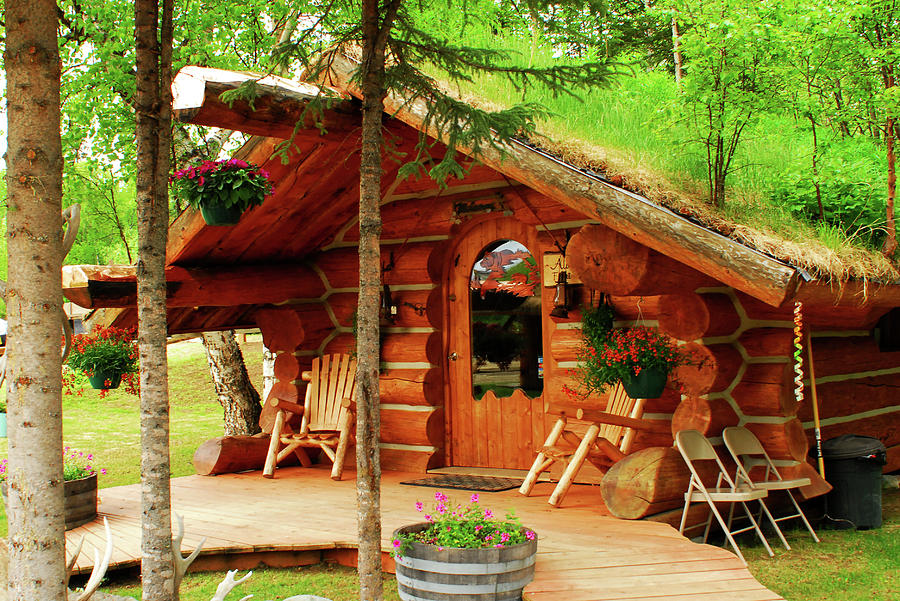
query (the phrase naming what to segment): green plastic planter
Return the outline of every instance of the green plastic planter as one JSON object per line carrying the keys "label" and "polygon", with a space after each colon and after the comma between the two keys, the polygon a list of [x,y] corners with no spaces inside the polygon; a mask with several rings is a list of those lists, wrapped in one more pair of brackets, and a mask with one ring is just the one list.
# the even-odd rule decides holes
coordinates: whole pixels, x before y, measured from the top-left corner
{"label": "green plastic planter", "polygon": [[239,221],[244,211],[238,206],[234,205],[227,207],[219,205],[211,205],[209,206],[201,204],[200,209],[201,213],[207,225],[216,226],[229,226],[236,225]]}
{"label": "green plastic planter", "polygon": [[638,376],[632,376],[628,378],[623,378],[622,383],[627,394],[633,399],[653,399],[661,396],[667,382],[668,372],[659,368],[652,367],[648,368],[643,368]]}
{"label": "green plastic planter", "polygon": [[[100,390],[103,389],[116,389],[120,384],[122,376],[120,372],[96,370],[93,376],[88,376],[88,379],[92,388]],[[104,385],[107,380],[111,383],[109,386]]]}

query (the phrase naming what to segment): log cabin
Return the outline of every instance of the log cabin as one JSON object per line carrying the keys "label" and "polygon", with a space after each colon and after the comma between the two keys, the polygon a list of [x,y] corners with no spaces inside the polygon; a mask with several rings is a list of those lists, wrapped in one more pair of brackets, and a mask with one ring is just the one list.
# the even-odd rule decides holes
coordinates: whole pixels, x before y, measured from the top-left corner
{"label": "log cabin", "polygon": [[[667,207],[594,170],[582,168],[529,143],[518,142],[468,158],[466,176],[438,185],[428,179],[400,179],[396,155],[411,152],[425,128],[423,104],[389,95],[383,127],[395,153],[384,158],[381,249],[385,307],[381,351],[381,461],[384,469],[420,472],[445,466],[528,469],[554,421],[547,405],[563,400],[580,345],[580,306],[607,294],[616,310],[616,325],[642,324],[670,335],[704,358],[701,364],[680,369],[661,398],[647,401],[643,418],[667,425],[635,438],[630,465],[619,466],[608,497],[634,500],[673,477],[679,490],[649,493],[653,499],[621,512],[634,518],[678,506],[684,469],[671,447],[673,431],[692,427],[715,439],[727,425],[746,424],[789,471],[816,477],[808,454],[813,437],[811,404],[795,400],[792,384],[792,311],[799,300],[810,336],[824,440],[847,432],[875,436],[888,447],[888,470],[900,470],[900,345],[896,330],[900,284],[815,276],[773,248],[761,250],[731,234]],[[169,334],[260,327],[266,347],[277,353],[275,372],[279,394],[302,395],[301,373],[315,356],[349,351],[354,345],[353,326],[358,285],[357,214],[361,95],[350,79],[354,59],[336,54],[326,85],[268,77],[257,80],[257,101],[226,104],[218,96],[255,76],[193,67],[183,69],[174,82],[176,117],[183,122],[242,131],[252,136],[235,156],[267,168],[276,186],[273,195],[231,227],[206,226],[198,211],[187,209],[171,224],[167,252]],[[93,322],[124,326],[136,323],[134,266],[67,266],[63,272],[66,297],[96,311]],[[331,100],[315,124],[305,109],[326,87]],[[559,272],[566,271],[568,302],[557,299]],[[272,154],[289,138],[291,146],[287,163]],[[600,475],[585,468],[579,480],[595,483]],[[260,423],[271,431],[271,413],[266,410]],[[603,409],[604,398],[586,400]]]}

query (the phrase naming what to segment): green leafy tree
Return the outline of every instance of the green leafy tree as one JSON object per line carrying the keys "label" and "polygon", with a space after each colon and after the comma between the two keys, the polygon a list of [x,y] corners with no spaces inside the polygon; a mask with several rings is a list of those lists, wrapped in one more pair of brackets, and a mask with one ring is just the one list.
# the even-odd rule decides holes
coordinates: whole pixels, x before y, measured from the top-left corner
{"label": "green leafy tree", "polygon": [[671,117],[687,126],[692,135],[692,143],[699,143],[706,158],[708,195],[710,203],[721,209],[726,204],[726,180],[736,167],[734,160],[746,129],[754,124],[762,113],[773,108],[780,83],[772,66],[777,60],[777,46],[772,43],[771,13],[777,9],[778,3],[773,1],[748,2],[741,0],[669,0],[659,4],[679,23],[687,24],[688,28],[681,36],[681,52],[684,59],[685,76],[682,82],[682,90],[671,112]]}
{"label": "green leafy tree", "polygon": [[866,88],[871,90],[868,114],[872,128],[883,136],[887,163],[887,187],[885,225],[886,234],[882,252],[888,257],[893,257],[897,247],[894,205],[896,196],[896,158],[895,143],[900,134],[898,123],[900,116],[900,90],[897,79],[900,71],[900,4],[896,0],[858,0],[846,4],[851,13],[850,23],[858,42],[847,46],[857,52],[850,55],[854,76]]}

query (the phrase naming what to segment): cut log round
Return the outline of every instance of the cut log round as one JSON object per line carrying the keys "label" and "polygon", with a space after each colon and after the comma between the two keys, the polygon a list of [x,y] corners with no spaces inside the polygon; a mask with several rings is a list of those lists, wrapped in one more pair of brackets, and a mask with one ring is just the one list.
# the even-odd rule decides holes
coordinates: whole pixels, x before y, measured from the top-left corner
{"label": "cut log round", "polygon": [[632,453],[611,467],[602,480],[601,491],[604,502],[612,515],[624,519],[639,519],[645,516],[682,506],[690,478],[690,473],[678,451],[670,447],[651,447]]}
{"label": "cut log round", "polygon": [[702,345],[692,342],[681,347],[683,352],[689,357],[691,363],[679,366],[670,375],[670,379],[680,385],[683,393],[689,396],[697,396],[712,392],[719,392],[729,387],[737,376],[743,361],[739,351],[729,344]]}
{"label": "cut log round", "polygon": [[274,363],[274,375],[277,380],[286,382],[290,382],[300,378],[300,374],[305,366],[301,364],[300,359],[291,353],[285,352],[278,354]]}
{"label": "cut log round", "polygon": [[804,431],[802,424],[799,419],[794,418],[782,424],[754,423],[743,424],[756,435],[771,458],[776,459],[791,459],[797,461],[805,461],[809,450],[809,441]]}
{"label": "cut log round", "polygon": [[711,279],[691,268],[634,241],[605,226],[597,225],[586,225],[572,237],[565,251],[570,268],[588,287],[615,295],[647,295],[695,289],[699,286],[713,284]]}
{"label": "cut log round", "polygon": [[726,336],[736,332],[742,323],[730,296],[722,293],[679,293],[660,296],[658,317],[659,331],[681,340],[694,340],[706,337]]}
{"label": "cut log round", "polygon": [[[264,433],[271,433],[274,425],[277,409],[268,401],[273,398],[279,398],[291,402],[298,403],[302,403],[302,398],[298,386],[290,382],[276,381],[271,390],[263,406],[260,416],[259,424],[261,429]],[[286,417],[287,421],[285,425],[291,428],[298,427],[300,423],[300,417],[290,412]]]}
{"label": "cut log round", "polygon": [[724,428],[738,424],[739,418],[729,403],[724,399],[708,399],[703,397],[689,396],[680,403],[672,418],[672,431],[673,435],[679,431],[691,429],[696,430],[708,437],[719,436]]}
{"label": "cut log round", "polygon": [[798,490],[803,500],[808,500],[826,494],[832,490],[833,486],[823,479],[814,466],[807,462],[802,461],[794,465],[777,468],[783,479],[810,478],[810,484],[800,488]]}
{"label": "cut log round", "polygon": [[442,328],[443,324],[444,291],[439,286],[430,291],[427,299],[426,308],[426,314],[430,325],[436,328]]}
{"label": "cut log round", "polygon": [[[265,461],[270,439],[269,435],[257,435],[255,436],[230,436],[211,439],[201,444],[195,452],[192,460],[196,473],[200,475],[210,475],[239,472],[249,470],[261,469]],[[280,465],[295,465],[299,463],[292,453]]]}
{"label": "cut log round", "polygon": [[381,421],[380,442],[384,443],[439,447],[444,445],[444,413],[442,408],[431,411],[403,410],[395,409],[381,409]]}
{"label": "cut log round", "polygon": [[383,448],[379,451],[382,470],[387,470],[414,473],[424,473],[430,469],[445,466],[443,449],[431,450],[423,450],[412,448]]}
{"label": "cut log round", "polygon": [[557,328],[551,335],[551,354],[554,359],[559,362],[566,361],[576,361],[582,345],[583,338],[581,329],[565,329]]}
{"label": "cut log round", "polygon": [[256,321],[262,333],[264,346],[273,352],[292,352],[299,349],[305,338],[305,332],[299,315],[291,309],[286,307],[271,307],[257,310],[255,314]]}
{"label": "cut log round", "polygon": [[384,335],[381,346],[381,361],[388,363],[421,363],[426,362],[436,365],[441,365],[441,354],[442,342],[440,333],[435,332],[429,333],[391,333]]}

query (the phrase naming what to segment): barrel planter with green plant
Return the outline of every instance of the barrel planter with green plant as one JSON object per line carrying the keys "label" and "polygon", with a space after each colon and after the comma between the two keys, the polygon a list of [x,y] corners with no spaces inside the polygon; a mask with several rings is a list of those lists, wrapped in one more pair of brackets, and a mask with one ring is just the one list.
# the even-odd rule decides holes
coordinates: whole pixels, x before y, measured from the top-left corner
{"label": "barrel planter with green plant", "polygon": [[[445,601],[457,599],[468,601],[514,601],[522,599],[522,590],[533,578],[537,544],[536,532],[521,526],[515,516],[507,514],[505,521],[495,520],[492,511],[478,506],[478,494],[473,494],[469,506],[451,505],[443,492],[436,492],[434,511],[424,516],[426,521],[398,528],[393,534],[394,555],[399,596],[405,601],[419,601],[424,600]],[[422,503],[416,503],[417,510],[424,511]]]}
{"label": "barrel planter with green plant", "polygon": [[[97,468],[92,453],[85,453],[66,446],[63,451],[64,501],[64,509],[65,529],[70,530],[93,520],[97,514],[97,475],[106,473],[105,468]],[[7,458],[0,461],[0,492],[7,507],[8,513],[8,486],[7,479],[9,467]]]}

